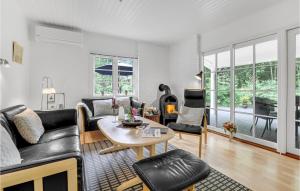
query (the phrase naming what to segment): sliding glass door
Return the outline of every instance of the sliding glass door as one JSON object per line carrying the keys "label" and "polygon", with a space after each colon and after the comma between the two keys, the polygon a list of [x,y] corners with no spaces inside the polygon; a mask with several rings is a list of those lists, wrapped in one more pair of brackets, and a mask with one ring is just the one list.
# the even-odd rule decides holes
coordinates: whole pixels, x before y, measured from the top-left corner
{"label": "sliding glass door", "polygon": [[251,42],[249,42],[244,45],[237,45],[234,52],[235,58],[234,66],[235,80],[235,105],[234,116],[238,129],[238,133],[245,135],[272,142],[277,142],[277,106],[278,94],[277,71],[278,50],[277,43],[278,43],[275,37],[270,37],[261,39]]}
{"label": "sliding glass door", "polygon": [[230,51],[227,49],[223,50],[219,50],[216,52],[204,56],[204,70],[206,95],[206,106],[209,110],[209,125],[218,129],[222,129],[224,123],[231,120],[230,105],[231,107],[231,70]]}
{"label": "sliding glass door", "polygon": [[240,44],[234,45],[231,51],[227,48],[208,53],[204,55],[204,68],[205,86],[207,94],[206,103],[206,107],[210,109],[210,117],[209,124],[212,129],[219,131],[223,131],[223,123],[227,121],[234,121],[237,127],[237,136],[261,144],[273,147],[277,141],[277,118],[278,86],[278,45],[277,37],[274,35]]}
{"label": "sliding glass door", "polygon": [[287,119],[288,123],[287,128],[287,151],[294,154],[300,155],[300,29],[295,29],[288,32],[288,112]]}

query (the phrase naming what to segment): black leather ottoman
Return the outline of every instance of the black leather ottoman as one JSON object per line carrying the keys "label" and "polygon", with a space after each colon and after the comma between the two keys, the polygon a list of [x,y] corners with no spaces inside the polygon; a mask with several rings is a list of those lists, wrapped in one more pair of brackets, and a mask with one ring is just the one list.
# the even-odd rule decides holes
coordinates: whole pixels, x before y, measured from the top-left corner
{"label": "black leather ottoman", "polygon": [[188,188],[198,182],[204,179],[209,175],[210,171],[210,167],[203,161],[194,155],[186,151],[180,149],[176,149],[156,156],[141,160],[133,164],[133,167],[138,175],[147,187],[152,191],[179,191]]}

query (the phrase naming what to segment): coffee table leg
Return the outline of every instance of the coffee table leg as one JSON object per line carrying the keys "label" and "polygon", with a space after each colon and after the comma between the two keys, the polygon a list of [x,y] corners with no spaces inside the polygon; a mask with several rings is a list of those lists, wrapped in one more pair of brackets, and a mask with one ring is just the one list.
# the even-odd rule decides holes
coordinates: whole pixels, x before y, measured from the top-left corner
{"label": "coffee table leg", "polygon": [[138,161],[144,158],[143,153],[143,147],[135,147],[134,150],[136,153],[136,160]]}
{"label": "coffee table leg", "polygon": [[[141,179],[139,177],[135,177],[135,178],[129,180],[123,183],[115,189],[117,190],[115,191],[122,191],[129,188],[141,183],[142,183]],[[143,155],[143,147],[134,147],[133,149],[136,153],[136,157],[137,161],[138,161],[144,158]]]}
{"label": "coffee table leg", "polygon": [[156,152],[155,145],[152,145],[144,147],[148,150],[149,150],[150,154],[150,156],[155,156],[156,154]]}
{"label": "coffee table leg", "polygon": [[165,152],[169,151],[168,150],[168,141],[166,141],[165,144]]}
{"label": "coffee table leg", "polygon": [[100,151],[99,154],[102,154],[100,155],[110,153],[121,150],[128,149],[128,147],[117,145],[113,145],[112,147],[106,148]]}

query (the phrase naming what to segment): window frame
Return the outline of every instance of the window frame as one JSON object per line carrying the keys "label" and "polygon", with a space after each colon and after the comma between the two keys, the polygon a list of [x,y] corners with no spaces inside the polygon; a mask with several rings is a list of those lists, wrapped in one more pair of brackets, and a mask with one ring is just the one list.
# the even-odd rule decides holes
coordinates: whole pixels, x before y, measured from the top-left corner
{"label": "window frame", "polygon": [[[139,59],[136,57],[117,56],[100,54],[90,53],[92,60],[92,88],[92,97],[99,98],[123,97],[133,96],[134,97],[138,97],[139,95],[139,84],[138,75],[139,68],[138,70],[139,63]],[[95,90],[96,84],[95,74],[96,64],[96,57],[104,58],[108,58],[112,59],[112,92],[110,95],[106,95],[96,94]],[[133,76],[132,78],[133,82],[133,93],[127,95],[123,94],[119,94],[119,81],[118,60],[120,59],[132,59],[133,61],[133,72],[132,70]]]}

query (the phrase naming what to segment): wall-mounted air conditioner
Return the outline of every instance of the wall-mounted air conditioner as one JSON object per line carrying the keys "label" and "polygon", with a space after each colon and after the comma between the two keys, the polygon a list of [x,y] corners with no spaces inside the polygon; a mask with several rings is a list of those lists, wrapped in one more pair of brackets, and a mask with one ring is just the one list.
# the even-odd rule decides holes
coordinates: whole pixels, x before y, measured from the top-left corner
{"label": "wall-mounted air conditioner", "polygon": [[83,41],[83,34],[80,32],[73,31],[61,29],[54,28],[42,26],[35,26],[35,37],[36,41],[41,41],[55,43],[60,43],[72,45],[77,45],[81,46]]}

